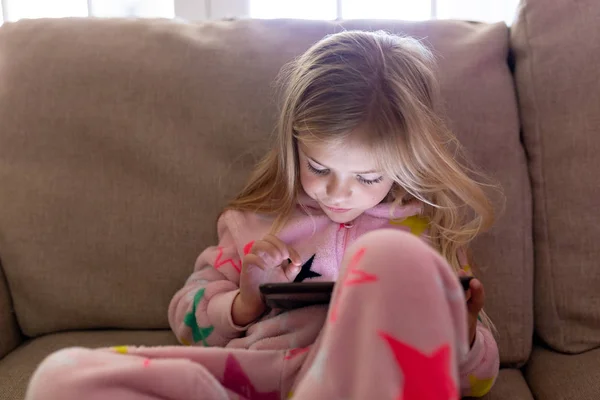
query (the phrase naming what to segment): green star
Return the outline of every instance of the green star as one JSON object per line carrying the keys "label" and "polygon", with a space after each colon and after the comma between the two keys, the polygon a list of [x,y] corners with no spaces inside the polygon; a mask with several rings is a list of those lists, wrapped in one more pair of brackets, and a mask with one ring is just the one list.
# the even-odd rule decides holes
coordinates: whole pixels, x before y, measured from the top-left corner
{"label": "green star", "polygon": [[191,329],[194,343],[201,341],[204,346],[208,347],[208,342],[207,344],[206,339],[213,331],[215,326],[201,327],[197,324],[196,314],[197,306],[204,294],[205,290],[206,289],[202,288],[196,293],[194,297],[192,311],[186,314],[184,319],[184,323]]}

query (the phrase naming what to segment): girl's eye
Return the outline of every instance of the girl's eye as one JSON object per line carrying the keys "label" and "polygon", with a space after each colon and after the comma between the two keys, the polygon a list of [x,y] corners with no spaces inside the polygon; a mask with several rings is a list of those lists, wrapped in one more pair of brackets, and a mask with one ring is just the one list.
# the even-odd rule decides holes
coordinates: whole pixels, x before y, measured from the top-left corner
{"label": "girl's eye", "polygon": [[[357,178],[359,182],[366,185],[370,185],[379,183],[383,180],[383,176],[381,176],[375,179],[370,180],[358,175]],[[320,176],[325,175],[329,173],[329,169],[318,169],[313,166],[310,162],[307,162],[307,166],[310,171],[316,175]]]}
{"label": "girl's eye", "polygon": [[309,170],[313,173],[317,175],[324,175],[328,173],[329,171],[328,169],[324,169],[322,170],[318,169],[313,166],[312,166],[310,162],[308,162],[307,165]]}
{"label": "girl's eye", "polygon": [[358,178],[359,182],[363,184],[370,185],[374,184],[379,183],[383,180],[383,176],[378,177],[378,178],[372,180],[368,180],[360,176],[358,176]]}

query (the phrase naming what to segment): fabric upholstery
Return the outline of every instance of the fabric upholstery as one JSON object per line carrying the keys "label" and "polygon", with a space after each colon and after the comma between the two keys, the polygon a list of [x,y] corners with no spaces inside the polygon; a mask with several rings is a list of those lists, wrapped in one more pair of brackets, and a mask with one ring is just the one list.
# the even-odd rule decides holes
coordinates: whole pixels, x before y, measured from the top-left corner
{"label": "fabric upholstery", "polygon": [[501,369],[498,377],[491,391],[481,399],[486,400],[532,400],[534,399],[524,378],[520,370],[516,369]]}
{"label": "fabric upholstery", "polygon": [[[52,352],[66,347],[81,346],[93,348],[126,345],[144,345],[148,346],[176,344],[174,335],[169,331],[89,331],[87,332],[66,332],[44,336],[27,342],[8,357],[0,361],[0,400],[20,400],[24,398],[27,383],[37,364]],[[491,393],[482,399],[486,400],[533,400],[521,372],[514,369],[502,369]]]}
{"label": "fabric upholstery", "polygon": [[525,371],[525,376],[533,394],[536,399],[551,400],[563,400],[600,399],[600,349],[595,349],[579,354],[563,354],[555,352],[546,348],[534,347],[532,354]]}
{"label": "fabric upholstery", "polygon": [[524,140],[527,149],[534,201],[534,227],[536,260],[535,273],[535,317],[536,329],[541,338],[553,348],[563,352],[578,352],[600,346],[600,247],[596,244],[600,233],[600,215],[596,212],[600,190],[598,183],[600,136],[598,129],[600,125],[600,84],[597,66],[600,62],[600,4],[595,0],[585,0],[574,2],[564,0],[526,1],[522,2],[519,17],[512,30],[511,39],[515,57],[515,77],[519,98]]}
{"label": "fabric upholstery", "polygon": [[63,348],[76,346],[93,348],[126,345],[144,345],[148,346],[165,345],[177,345],[176,339],[171,331],[106,331],[66,332],[47,335],[26,342],[6,357],[0,361],[0,400],[23,400],[29,379],[36,367],[46,356],[55,351]]}
{"label": "fabric upholstery", "polygon": [[0,360],[3,357],[18,345],[21,340],[21,335],[15,316],[12,305],[12,301],[9,289],[7,285],[3,270],[0,263]]}
{"label": "fabric upholstery", "polygon": [[215,219],[227,200],[241,187],[253,163],[265,152],[277,113],[272,83],[280,67],[325,35],[344,29],[382,29],[419,37],[432,47],[439,59],[441,83],[451,125],[474,161],[503,185],[507,197],[506,208],[495,228],[476,243],[474,250],[488,294],[488,310],[499,331],[499,342],[503,364],[522,364],[528,357],[532,332],[532,257],[530,197],[524,151],[520,144],[516,100],[507,60],[509,35],[506,26],[447,21],[417,23],[362,21],[344,23],[305,21],[231,21],[191,24],[166,21],[92,20],[25,20],[0,27],[0,124],[0,188],[0,250],[19,322],[25,335],[34,336],[61,330],[100,328],[146,329],[167,327],[166,310],[170,299],[192,270],[194,259],[204,247],[215,243]]}

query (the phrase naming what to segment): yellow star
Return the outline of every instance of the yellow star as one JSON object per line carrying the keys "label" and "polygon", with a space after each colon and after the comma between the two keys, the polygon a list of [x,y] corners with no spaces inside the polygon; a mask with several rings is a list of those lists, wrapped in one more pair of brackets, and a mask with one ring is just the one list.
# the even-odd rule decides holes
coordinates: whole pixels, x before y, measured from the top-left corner
{"label": "yellow star", "polygon": [[468,275],[472,275],[472,270],[470,266],[470,265],[467,264],[462,267],[463,271],[467,273]]}
{"label": "yellow star", "polygon": [[411,233],[419,237],[427,228],[429,224],[429,219],[423,216],[419,215],[415,215],[402,219],[398,219],[390,220],[390,224],[395,225],[401,226],[405,226],[409,228]]}
{"label": "yellow star", "polygon": [[484,379],[480,379],[472,374],[468,376],[471,388],[471,392],[470,395],[474,397],[481,397],[488,393],[492,387],[494,383],[494,378]]}
{"label": "yellow star", "polygon": [[118,353],[122,354],[126,354],[128,351],[128,347],[126,346],[116,346],[112,348],[114,349],[113,350]]}
{"label": "yellow star", "polygon": [[293,396],[293,391],[290,391],[287,396],[287,399],[291,399]]}
{"label": "yellow star", "polygon": [[182,338],[180,338],[180,342],[184,345],[186,346],[190,346],[191,345],[186,339]]}

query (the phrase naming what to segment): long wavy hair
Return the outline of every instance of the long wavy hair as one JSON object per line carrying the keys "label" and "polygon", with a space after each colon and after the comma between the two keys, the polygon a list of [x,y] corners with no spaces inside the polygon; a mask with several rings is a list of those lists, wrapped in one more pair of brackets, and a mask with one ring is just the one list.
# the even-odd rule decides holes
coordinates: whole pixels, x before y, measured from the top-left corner
{"label": "long wavy hair", "polygon": [[[316,139],[332,144],[341,143],[358,127],[360,132],[367,132],[361,140],[384,172],[395,181],[386,201],[398,205],[417,200],[423,203],[424,216],[429,219],[428,235],[432,244],[457,272],[461,267],[460,254],[478,234],[492,225],[494,220],[494,208],[483,190],[490,182],[466,161],[460,145],[443,120],[434,55],[415,38],[397,36],[383,32],[345,31],[327,36],[282,69],[278,82],[282,92],[282,103],[274,146],[257,165],[245,187],[225,208],[273,215],[274,219],[272,230],[274,234],[283,227],[294,209],[300,189],[299,176],[298,141]],[[482,318],[487,326],[492,326],[484,312]]]}

